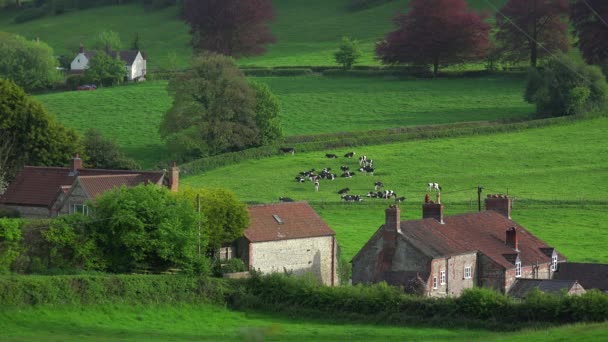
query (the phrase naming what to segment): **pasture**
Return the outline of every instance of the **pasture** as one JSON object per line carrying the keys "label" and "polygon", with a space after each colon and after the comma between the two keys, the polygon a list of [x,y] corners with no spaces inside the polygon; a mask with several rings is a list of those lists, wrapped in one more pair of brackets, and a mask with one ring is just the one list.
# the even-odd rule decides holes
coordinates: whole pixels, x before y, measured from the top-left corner
{"label": "pasture", "polygon": [[[608,254],[605,249],[605,238],[608,184],[604,181],[608,175],[608,156],[604,145],[595,142],[602,140],[608,127],[608,118],[597,118],[558,126],[525,130],[511,133],[409,142],[361,148],[357,150],[358,155],[364,154],[375,160],[375,176],[359,174],[350,179],[321,180],[319,192],[315,192],[311,182],[298,183],[293,179],[301,171],[329,167],[336,171],[343,165],[349,165],[353,170],[359,163],[354,159],[326,159],[323,152],[303,153],[249,161],[183,179],[182,183],[195,187],[225,187],[233,190],[242,200],[250,202],[276,202],[280,196],[310,201],[336,232],[345,257],[349,260],[357,252],[383,221],[384,209],[391,201],[380,199],[367,199],[360,203],[342,203],[337,191],[346,187],[351,189],[350,193],[363,195],[372,190],[375,181],[382,181],[387,188],[408,199],[402,206],[402,215],[407,219],[416,219],[421,217],[421,206],[428,182],[438,182],[443,186],[442,199],[447,215],[476,210],[476,185],[482,185],[485,193],[508,193],[516,198],[513,213],[514,219],[560,250],[573,261],[608,262]],[[332,152],[341,156],[349,150],[341,149]]]}
{"label": "pasture", "polygon": [[6,308],[0,311],[0,338],[5,341],[41,340],[50,341],[140,341],[194,340],[202,341],[384,341],[388,339],[426,341],[528,341],[533,339],[546,341],[571,339],[604,341],[608,336],[608,324],[579,324],[541,330],[528,330],[507,333],[468,329],[448,329],[417,327],[406,327],[366,324],[352,324],[336,319],[330,320],[284,317],[261,313],[232,311],[222,307],[202,304],[146,305],[133,306],[122,304],[112,304],[101,306],[42,306],[22,308]]}
{"label": "pasture", "polygon": [[[466,79],[405,79],[366,77],[337,77],[302,76],[298,77],[257,77],[251,79],[268,84],[279,99],[282,107],[281,119],[286,136],[346,131],[357,131],[405,126],[524,117],[533,111],[533,107],[523,101],[521,96],[524,80],[516,77],[500,76]],[[36,95],[38,100],[65,125],[83,133],[92,126],[118,142],[129,156],[136,159],[146,167],[152,167],[165,157],[165,149],[158,132],[158,127],[163,114],[171,105],[171,98],[166,90],[166,81],[149,82],[89,91],[76,91]]]}

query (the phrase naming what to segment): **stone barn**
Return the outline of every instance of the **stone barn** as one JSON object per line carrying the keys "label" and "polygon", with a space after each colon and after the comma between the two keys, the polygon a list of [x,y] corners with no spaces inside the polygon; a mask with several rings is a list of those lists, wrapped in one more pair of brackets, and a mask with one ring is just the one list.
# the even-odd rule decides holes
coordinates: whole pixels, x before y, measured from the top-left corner
{"label": "stone barn", "polygon": [[249,207],[250,219],[249,227],[244,231],[244,237],[236,241],[236,255],[243,260],[250,270],[256,270],[263,273],[282,272],[288,272],[297,275],[311,273],[323,284],[332,286],[338,284],[336,268],[337,262],[337,244],[334,232],[306,202],[287,202],[277,204],[255,205]]}
{"label": "stone barn", "polygon": [[434,297],[457,296],[465,289],[477,286],[492,288],[506,294],[517,279],[551,279],[559,262],[566,261],[563,256],[511,219],[511,198],[500,195],[488,195],[485,211],[444,217],[439,195],[436,202],[429,201],[428,194],[422,207],[422,220],[401,221],[399,208],[395,205],[386,209],[386,221],[355,256],[352,261],[353,284],[366,284],[384,281],[392,285],[403,287],[407,291]]}

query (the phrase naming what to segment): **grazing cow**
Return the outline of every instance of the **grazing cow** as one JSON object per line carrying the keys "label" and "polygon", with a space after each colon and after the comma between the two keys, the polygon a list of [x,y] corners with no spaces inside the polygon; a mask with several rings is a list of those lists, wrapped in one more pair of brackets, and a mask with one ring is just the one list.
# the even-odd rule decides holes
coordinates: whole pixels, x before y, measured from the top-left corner
{"label": "grazing cow", "polygon": [[442,191],[442,187],[438,184],[440,183],[429,183],[427,184],[428,188],[428,192],[433,191],[439,192]]}
{"label": "grazing cow", "polygon": [[314,183],[315,191],[317,191],[318,193],[319,187],[319,181],[317,178]]}
{"label": "grazing cow", "polygon": [[372,167],[373,165],[373,161],[372,159],[368,159],[364,161],[364,166],[368,167]]}
{"label": "grazing cow", "polygon": [[295,148],[291,147],[281,147],[280,150],[281,152],[286,153],[291,153],[293,156],[295,153]]}
{"label": "grazing cow", "polygon": [[375,192],[368,192],[366,195],[366,197],[373,198],[377,198],[378,196],[379,195]]}
{"label": "grazing cow", "polygon": [[327,158],[333,159],[337,159],[339,157],[335,154],[329,154],[329,153],[325,155]]}
{"label": "grazing cow", "polygon": [[279,197],[279,201],[282,202],[293,202],[295,201],[291,198],[287,197]]}
{"label": "grazing cow", "polygon": [[340,195],[344,195],[347,194],[350,190],[349,188],[344,188],[338,191],[339,196]]}
{"label": "grazing cow", "polygon": [[384,188],[384,186],[383,182],[378,181],[374,183],[374,188],[377,192],[378,188]]}
{"label": "grazing cow", "polygon": [[340,170],[344,172],[349,170],[349,166],[343,165],[339,168],[342,169]]}
{"label": "grazing cow", "polygon": [[397,196],[397,194],[392,190],[384,190],[382,198],[386,199],[393,197],[396,198]]}
{"label": "grazing cow", "polygon": [[340,197],[345,201],[349,202],[353,201],[360,202],[362,201],[362,198],[358,195],[344,195]]}
{"label": "grazing cow", "polygon": [[296,176],[295,178],[296,182],[301,183],[305,182],[306,178],[305,178],[301,176]]}
{"label": "grazing cow", "polygon": [[367,173],[370,173],[373,177],[374,168],[369,166],[366,166],[359,169],[359,171],[360,171],[367,175]]}
{"label": "grazing cow", "polygon": [[364,166],[365,163],[367,159],[368,158],[364,155],[363,155],[359,157],[359,164],[360,166]]}
{"label": "grazing cow", "polygon": [[398,203],[402,202],[406,200],[406,197],[397,197],[399,198],[395,198],[395,202],[399,202]]}
{"label": "grazing cow", "polygon": [[344,172],[341,176],[341,177],[346,178],[351,178],[355,175],[354,174],[348,171]]}
{"label": "grazing cow", "polygon": [[347,153],[343,156],[347,158],[352,158],[356,153],[353,151]]}

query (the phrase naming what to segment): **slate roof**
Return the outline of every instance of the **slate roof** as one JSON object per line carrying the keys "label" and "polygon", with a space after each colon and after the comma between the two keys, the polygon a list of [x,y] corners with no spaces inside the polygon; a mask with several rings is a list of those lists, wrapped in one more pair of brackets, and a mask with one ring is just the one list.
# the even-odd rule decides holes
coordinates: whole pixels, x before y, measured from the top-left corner
{"label": "slate roof", "polygon": [[574,280],[562,280],[540,279],[517,279],[509,291],[507,295],[518,298],[523,298],[531,292],[532,290],[537,289],[544,293],[560,294],[563,290],[568,291],[578,283]]}
{"label": "slate roof", "polygon": [[245,237],[251,242],[275,241],[292,239],[327,236],[334,236],[335,233],[306,202],[288,202],[284,203],[249,206],[250,220],[249,226],[244,233]]}
{"label": "slate roof", "polygon": [[140,175],[151,182],[156,183],[163,179],[163,171],[139,171],[117,170],[89,169],[79,169],[76,175],[71,168],[51,167],[41,167],[25,166],[19,173],[0,199],[0,204],[43,207],[50,207],[55,200],[59,191],[66,192],[66,187],[71,187],[74,183],[77,176],[129,175]]}
{"label": "slate roof", "polygon": [[[115,58],[117,53],[119,54],[119,58],[126,63],[127,66],[131,66],[135,60],[137,56],[137,54],[141,51],[137,50],[126,50],[122,51],[110,51],[108,54],[110,57]],[[96,51],[85,51],[84,54],[88,60],[90,60],[96,55]],[[145,58],[145,56],[142,52],[142,58],[146,59]]]}
{"label": "slate roof", "polygon": [[572,263],[568,262],[566,263],[559,263],[557,272],[554,273],[554,279],[567,280],[577,280],[586,290],[593,289],[597,289],[604,292],[608,292],[608,264],[586,263]]}

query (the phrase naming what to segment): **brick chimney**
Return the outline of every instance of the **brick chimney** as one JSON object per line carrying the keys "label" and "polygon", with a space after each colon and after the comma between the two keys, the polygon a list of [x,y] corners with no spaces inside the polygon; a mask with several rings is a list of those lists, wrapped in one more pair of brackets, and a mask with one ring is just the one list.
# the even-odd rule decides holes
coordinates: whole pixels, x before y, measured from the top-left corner
{"label": "brick chimney", "polygon": [[74,173],[78,172],[76,171],[83,168],[82,160],[79,155],[78,153],[77,153],[72,160],[71,168]]}
{"label": "brick chimney", "polygon": [[517,231],[515,227],[512,227],[506,230],[506,238],[505,243],[508,247],[512,248],[517,251],[519,251],[518,246],[518,244]]}
{"label": "brick chimney", "polygon": [[385,223],[383,229],[383,234],[384,246],[385,254],[393,254],[396,247],[397,235],[401,232],[400,225],[400,209],[395,205],[390,205],[385,211]]}
{"label": "brick chimney", "polygon": [[500,194],[488,194],[485,200],[485,204],[486,210],[493,210],[498,212],[509,219],[511,219],[511,200],[508,196]]}
{"label": "brick chimney", "polygon": [[173,164],[171,168],[170,179],[170,190],[173,192],[178,192],[179,186],[179,174],[180,170],[177,166],[175,162],[173,162]]}
{"label": "brick chimney", "polygon": [[422,207],[422,215],[423,219],[430,218],[434,218],[442,224],[444,224],[443,217],[443,206],[441,203],[440,195],[438,192],[436,198],[437,202],[430,201],[430,197],[427,193],[425,196],[425,202]]}

